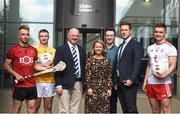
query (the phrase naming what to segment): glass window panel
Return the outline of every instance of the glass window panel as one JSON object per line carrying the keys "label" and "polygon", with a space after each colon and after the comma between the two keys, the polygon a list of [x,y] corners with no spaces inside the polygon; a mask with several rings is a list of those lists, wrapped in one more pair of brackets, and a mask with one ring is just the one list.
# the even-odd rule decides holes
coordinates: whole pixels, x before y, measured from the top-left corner
{"label": "glass window panel", "polygon": [[45,1],[39,0],[20,0],[20,16],[23,22],[24,21],[34,21],[49,22],[53,22],[53,8],[54,0],[43,0]]}
{"label": "glass window panel", "polygon": [[3,19],[3,14],[4,4],[4,0],[0,0],[0,23]]}
{"label": "glass window panel", "polygon": [[46,1],[38,0],[10,0],[9,3],[9,7],[7,12],[8,14],[8,20],[11,21],[15,21],[19,22],[23,21],[34,22],[53,22],[53,14],[54,0],[44,0]]}
{"label": "glass window panel", "polygon": [[3,28],[2,30],[3,25],[4,24],[0,23],[0,62],[1,60],[0,65],[0,70],[2,66],[2,63],[1,63],[3,59],[3,55],[4,43],[4,39]]}
{"label": "glass window panel", "polygon": [[3,40],[3,14],[4,4],[4,0],[0,0],[0,88],[3,82],[3,51],[4,47]]}
{"label": "glass window panel", "polygon": [[0,46],[2,44],[3,40],[3,35],[4,31],[3,30],[3,23],[0,22]]}
{"label": "glass window panel", "polygon": [[165,17],[166,24],[171,25],[177,25],[179,21],[179,0],[166,0],[166,6],[165,9],[166,7],[165,13],[165,15],[166,19]]}
{"label": "glass window panel", "polygon": [[135,0],[125,0],[127,1],[121,0],[116,0],[116,24],[118,24],[122,18],[124,18],[127,12],[130,8],[134,1]]}
{"label": "glass window panel", "polygon": [[19,22],[23,20],[20,18],[19,11],[19,6],[20,8],[19,3],[21,1],[17,0],[11,0],[7,2],[6,5],[7,6],[6,9],[7,20],[10,21],[12,21]]}

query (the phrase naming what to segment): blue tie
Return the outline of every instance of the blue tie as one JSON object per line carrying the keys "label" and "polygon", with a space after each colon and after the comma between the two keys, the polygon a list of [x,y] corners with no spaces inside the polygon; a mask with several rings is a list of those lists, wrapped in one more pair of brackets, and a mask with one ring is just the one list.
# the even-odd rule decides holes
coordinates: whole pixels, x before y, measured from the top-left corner
{"label": "blue tie", "polygon": [[75,73],[76,78],[79,78],[79,72],[78,59],[76,48],[75,46],[72,46],[72,51],[73,59],[75,64],[74,65],[75,70],[74,75]]}

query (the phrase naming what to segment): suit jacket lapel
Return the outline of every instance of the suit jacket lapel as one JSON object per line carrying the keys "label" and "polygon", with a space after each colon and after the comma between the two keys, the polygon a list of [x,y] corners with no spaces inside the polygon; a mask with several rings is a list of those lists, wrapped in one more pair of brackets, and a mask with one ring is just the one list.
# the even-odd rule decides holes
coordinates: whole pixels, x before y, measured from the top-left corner
{"label": "suit jacket lapel", "polygon": [[80,62],[82,58],[81,55],[82,57],[82,51],[79,45],[77,45],[79,52]]}
{"label": "suit jacket lapel", "polygon": [[124,49],[121,56],[120,60],[120,62],[123,57],[125,53],[129,53],[126,51],[129,47],[130,49],[132,38],[127,44]]}
{"label": "suit jacket lapel", "polygon": [[73,62],[73,57],[69,46],[67,42],[66,46],[66,49],[63,51],[67,50],[68,57],[70,57]]}

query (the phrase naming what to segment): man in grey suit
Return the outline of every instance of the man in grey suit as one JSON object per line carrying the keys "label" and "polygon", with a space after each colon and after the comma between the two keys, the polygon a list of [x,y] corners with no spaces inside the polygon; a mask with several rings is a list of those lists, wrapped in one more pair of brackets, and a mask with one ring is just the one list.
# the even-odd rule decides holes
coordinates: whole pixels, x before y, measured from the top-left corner
{"label": "man in grey suit", "polygon": [[123,112],[124,113],[138,113],[137,107],[136,104],[136,99],[137,95],[139,78],[139,74],[141,63],[141,58],[143,53],[143,49],[139,42],[138,42],[133,38],[132,37],[132,26],[130,23],[126,22],[121,22],[120,25],[120,33],[123,40],[123,43],[121,44],[120,45],[116,55],[116,58],[114,62],[113,69],[114,77],[116,81],[114,85],[118,92],[118,94]]}
{"label": "man in grey suit", "polygon": [[62,61],[66,63],[66,67],[64,71],[60,72],[55,72],[55,80],[56,92],[59,96],[59,113],[77,113],[81,99],[82,96],[83,86],[85,82],[84,74],[85,56],[85,50],[77,44],[77,43],[79,39],[79,30],[75,28],[71,28],[68,33],[68,39],[67,43],[61,46],[56,49],[55,60],[55,65],[60,61]]}

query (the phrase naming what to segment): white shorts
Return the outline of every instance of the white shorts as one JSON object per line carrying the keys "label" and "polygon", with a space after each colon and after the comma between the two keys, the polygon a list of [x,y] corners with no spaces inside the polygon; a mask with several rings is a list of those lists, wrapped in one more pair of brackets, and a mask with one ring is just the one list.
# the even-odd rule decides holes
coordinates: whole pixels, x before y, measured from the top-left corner
{"label": "white shorts", "polygon": [[55,84],[53,83],[36,83],[37,92],[37,96],[40,98],[45,97],[51,97],[56,95],[55,90]]}

